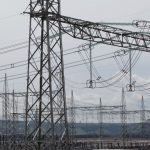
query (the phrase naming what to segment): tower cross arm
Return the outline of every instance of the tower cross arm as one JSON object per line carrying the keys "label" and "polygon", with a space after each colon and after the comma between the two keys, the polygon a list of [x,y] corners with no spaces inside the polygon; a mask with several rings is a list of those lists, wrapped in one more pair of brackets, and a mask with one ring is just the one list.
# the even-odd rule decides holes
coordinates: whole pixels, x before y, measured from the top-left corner
{"label": "tower cross arm", "polygon": [[[55,14],[49,16],[49,19],[52,20],[61,22],[61,30],[66,33],[70,35],[71,37],[84,40],[110,45],[120,47],[128,48],[134,50],[138,50],[143,51],[150,52],[150,35],[141,33],[139,32],[134,32],[118,28],[110,26],[108,26],[104,24],[91,22],[73,18]],[[54,24],[55,26],[55,21]],[[68,29],[69,27],[69,31]]]}

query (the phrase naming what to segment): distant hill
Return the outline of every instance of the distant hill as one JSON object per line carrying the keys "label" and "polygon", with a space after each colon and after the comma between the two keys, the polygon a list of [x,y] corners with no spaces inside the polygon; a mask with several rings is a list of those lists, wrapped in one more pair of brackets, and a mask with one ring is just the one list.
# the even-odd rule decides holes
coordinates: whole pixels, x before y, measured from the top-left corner
{"label": "distant hill", "polygon": [[[100,127],[98,123],[77,123],[75,124],[76,128],[76,135],[79,136],[84,136],[89,137],[87,136],[99,137],[99,129]],[[122,125],[119,123],[103,123],[102,126],[102,130],[101,132],[103,137],[120,137],[122,132]],[[141,137],[142,130],[141,125],[140,123],[134,123],[130,124],[127,124],[127,136],[130,137]],[[17,122],[19,123],[15,123],[16,129],[15,133],[21,134],[24,133],[25,126],[25,122],[21,121]],[[144,124],[144,129],[145,137],[149,137],[150,139],[150,120],[147,120]],[[0,121],[0,132],[1,134],[5,134],[6,124],[6,122],[1,120]],[[45,128],[47,128],[47,126],[49,125],[45,124]],[[9,123],[12,125],[12,124],[10,121]],[[31,123],[31,128],[33,127]]]}
{"label": "distant hill", "polygon": [[[95,123],[91,123],[85,124],[81,123],[77,123],[76,126],[76,131],[77,135],[84,135],[99,136],[99,127],[100,129],[99,124]],[[119,123],[103,123],[102,127],[102,131],[101,132],[103,137],[120,137],[122,132],[122,125]],[[127,136],[130,137],[140,137],[144,135],[141,134],[142,132],[141,124],[137,123],[133,124],[127,124]],[[150,122],[145,122],[143,126],[144,126],[144,131],[145,135],[144,136],[146,137],[150,137]]]}

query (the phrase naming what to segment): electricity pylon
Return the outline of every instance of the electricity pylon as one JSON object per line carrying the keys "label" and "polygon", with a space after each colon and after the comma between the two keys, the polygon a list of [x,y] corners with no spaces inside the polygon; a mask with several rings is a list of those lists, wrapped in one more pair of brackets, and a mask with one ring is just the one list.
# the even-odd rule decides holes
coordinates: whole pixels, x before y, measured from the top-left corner
{"label": "electricity pylon", "polygon": [[75,107],[74,98],[73,89],[71,92],[71,100],[70,115],[70,138],[71,136],[70,140],[73,146],[74,141],[75,143],[76,135],[76,113],[74,107]]}
{"label": "electricity pylon", "polygon": [[9,122],[10,117],[9,119],[10,111],[9,113],[10,109],[9,96],[7,95],[8,91],[8,85],[7,76],[5,73],[4,88],[4,92],[2,104],[3,105],[2,108],[3,113],[2,111],[2,113],[3,117],[2,115],[3,120],[3,124],[2,124],[4,139],[3,138],[4,142],[4,148],[7,150],[9,149],[7,148],[9,148],[7,143],[8,141],[9,126],[10,125]]}
{"label": "electricity pylon", "polygon": [[[26,150],[57,150],[55,149],[63,150],[61,149],[68,150],[69,148],[69,142],[68,129],[66,109],[66,97],[65,93],[64,72],[63,52],[62,41],[61,23],[59,21],[54,21],[48,18],[50,13],[61,14],[60,5],[60,0],[30,0],[30,12],[25,12],[30,15],[29,43],[28,62],[27,90],[26,109],[26,138],[25,140]],[[30,93],[37,93],[31,101],[30,97]],[[38,111],[36,114],[38,114],[38,120],[35,115],[35,110]],[[40,58],[40,61],[35,61],[36,58]],[[31,75],[33,71],[36,72],[35,75]]]}
{"label": "electricity pylon", "polygon": [[121,133],[123,145],[125,146],[125,145],[127,138],[127,133],[128,135],[127,130],[127,115],[126,104],[125,95],[124,88],[122,88],[121,104],[122,107],[121,108]]}
{"label": "electricity pylon", "polygon": [[145,110],[144,98],[142,95],[141,106],[141,111],[140,115],[141,125],[141,138],[145,138],[145,132],[146,134],[145,130],[145,126],[146,122],[144,121],[146,121]]}

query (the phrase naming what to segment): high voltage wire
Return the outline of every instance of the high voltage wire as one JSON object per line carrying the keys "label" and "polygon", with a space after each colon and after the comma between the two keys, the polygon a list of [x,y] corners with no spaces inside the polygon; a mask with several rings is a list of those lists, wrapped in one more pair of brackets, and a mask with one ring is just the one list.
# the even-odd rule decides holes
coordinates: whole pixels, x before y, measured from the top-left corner
{"label": "high voltage wire", "polygon": [[[16,78],[11,78],[7,80],[13,80],[27,77],[25,74],[27,73],[23,73],[21,74],[20,74],[8,76],[8,79],[10,77],[14,77]],[[99,88],[111,86],[111,85],[115,83],[110,83],[112,84],[108,83],[109,84],[104,86],[104,85],[101,87],[97,87]],[[86,64],[84,63],[80,64],[78,64],[78,66],[81,65]],[[68,66],[70,67],[66,67],[66,69],[71,67],[75,67],[73,66]],[[103,82],[107,82],[105,81],[100,81]],[[0,81],[1,82],[3,82],[3,80]],[[34,71],[33,74],[31,75],[34,75]],[[0,79],[4,79],[2,78],[0,78]],[[25,76],[22,76],[23,75]],[[122,77],[121,76],[121,78],[122,78]],[[120,79],[120,78],[119,77],[119,79]],[[116,81],[115,80],[115,82],[116,82]]]}
{"label": "high voltage wire", "polygon": [[[126,73],[122,75],[124,76],[118,77],[120,78],[115,81],[111,83],[108,83],[109,80],[113,80],[115,77],[114,76],[106,80],[104,80],[96,83],[107,83],[107,85],[103,85],[102,87],[98,87],[98,88],[102,88],[106,87],[111,86],[122,79],[126,74]],[[65,65],[69,65],[71,66],[66,67],[66,69],[78,66],[84,65],[86,63],[84,62],[85,63],[76,64],[74,63],[78,63],[82,61],[75,61],[77,62],[73,62]],[[8,80],[13,80],[27,77],[25,76],[21,76],[19,75],[24,75],[26,73],[20,74],[19,74],[11,76],[8,77],[11,77],[20,76],[16,78],[12,78]],[[111,57],[109,57],[101,59],[94,60],[93,62],[95,62],[111,58],[116,58],[113,56]],[[19,67],[27,65],[28,64],[24,64],[22,65],[16,66],[13,68],[17,67]],[[96,56],[96,58],[100,57],[102,56]],[[5,69],[1,69],[0,71],[5,70]],[[136,62],[134,60],[134,66]],[[75,65],[70,65],[70,64],[74,64]],[[22,61],[20,62],[24,62],[26,61]],[[115,75],[116,77],[119,75]],[[4,79],[2,78],[4,77],[0,78],[0,79]],[[9,68],[9,69],[13,69],[11,68]],[[1,82],[4,80],[0,81]],[[2,67],[1,65],[0,67]],[[7,69],[8,69],[7,67],[6,70]],[[125,65],[124,66],[125,68]]]}
{"label": "high voltage wire", "polygon": [[[64,57],[66,55],[68,55],[76,53],[80,53],[80,55],[82,55],[81,52],[84,51],[86,53],[87,57],[88,58],[84,60],[84,59],[83,57],[84,63],[80,63],[81,61],[70,62],[70,64],[74,64],[75,65],[69,66],[66,68],[70,68],[78,66],[85,64],[88,64],[88,62],[85,62],[89,60],[87,53],[87,51],[89,48],[89,44],[84,44],[82,45],[81,45],[77,47],[71,48],[63,51],[68,53],[64,53]],[[23,45],[27,43],[27,41],[23,41],[25,42],[22,42],[11,45],[0,48],[0,52],[1,50],[0,54],[10,53],[11,52],[26,48],[29,45]],[[21,61],[5,65],[0,66],[0,68],[2,68],[4,69],[0,69],[0,71],[2,71],[14,68],[25,66],[28,64],[24,62],[27,62],[27,60],[23,60],[25,61]],[[94,60],[94,62],[95,62],[103,60],[113,58],[117,58],[113,56],[115,54],[113,53],[107,53],[109,54],[105,54],[100,56],[93,57],[95,58],[93,59],[102,57],[106,56],[110,56],[105,58]],[[110,80],[116,79],[114,78],[118,76],[118,74],[112,77],[107,80],[102,81],[99,83],[108,82]],[[95,66],[92,66],[95,71],[96,75],[100,76],[98,74],[97,68],[96,70]],[[109,86],[113,84],[115,84],[115,82],[113,82],[110,84],[109,82],[108,85]],[[79,49],[79,50],[71,52],[68,52],[69,51],[76,50],[74,49]],[[123,76],[118,79],[120,80],[125,76]],[[123,60],[122,59],[122,64],[124,64]],[[21,64],[17,66],[16,65],[16,64]],[[97,45],[97,43],[93,44],[96,45]],[[3,68],[3,67],[7,67],[8,68]],[[120,58],[122,58],[121,56],[120,54]],[[77,64],[75,63],[79,63],[80,64]],[[121,69],[120,74],[122,71]],[[125,75],[128,73],[123,74]],[[19,47],[16,46],[21,46]],[[111,56],[108,55],[113,55]],[[20,63],[25,63],[23,64]],[[69,65],[69,64],[65,64],[68,65]],[[138,57],[140,57],[139,55]],[[135,62],[136,64],[136,61]]]}
{"label": "high voltage wire", "polygon": [[[101,87],[98,87],[98,88],[108,87],[108,86],[112,86],[113,84],[115,84],[124,78],[127,74],[129,72],[129,63],[126,63],[126,65],[123,66],[123,69],[122,68],[120,72],[118,72],[118,74],[116,74],[116,75],[108,79],[108,80],[105,80],[101,82],[104,82],[108,84]],[[113,80],[118,77],[119,78],[112,82],[112,83],[107,82],[110,80]],[[122,74],[122,70],[124,70]],[[134,66],[132,65],[132,67]],[[119,75],[121,75],[120,77]],[[125,71],[125,72],[124,72]]]}
{"label": "high voltage wire", "polygon": [[[15,66],[15,64],[17,64],[22,63],[27,61],[21,61],[19,62],[13,63],[12,62],[11,67],[1,69],[0,71],[14,68],[24,66],[28,64],[24,63],[26,64],[20,64],[22,65]],[[78,52],[84,51],[90,48],[86,48],[84,47],[89,45],[87,44],[85,44],[80,46],[82,49],[81,51],[81,49],[74,52],[65,53],[64,55],[67,55],[72,54],[76,52],[80,53]],[[76,65],[70,66],[68,66],[68,68],[78,66],[83,64],[84,63],[77,64],[74,63],[78,63],[82,61],[76,61],[78,62],[73,62],[71,63]],[[16,49],[8,50],[1,53],[7,53],[15,50],[19,50],[19,48],[14,48]],[[13,46],[12,47],[16,47],[16,46],[25,44],[27,42],[22,42],[22,43],[11,45]],[[115,53],[108,53],[110,54],[105,54],[101,56],[99,56],[96,58],[100,57],[110,55]],[[65,50],[66,51],[74,50],[75,49],[80,47],[78,45],[78,47],[73,48]],[[1,48],[1,50],[7,49],[10,48],[12,46],[6,46],[8,47]],[[102,60],[110,58],[113,58],[113,56],[110,57],[101,59]],[[2,65],[4,66],[0,66],[1,67],[5,67],[9,65]],[[94,60],[96,61],[100,61],[99,58],[98,60]],[[21,47],[23,48],[27,47],[25,46]]]}
{"label": "high voltage wire", "polygon": [[[87,64],[87,62],[82,63],[79,62],[83,62],[81,61],[74,61],[76,62],[72,62],[68,64],[65,65],[75,64],[74,65],[73,65],[66,67],[67,68],[65,69],[74,67],[79,66],[85,64]],[[115,79],[114,75],[113,77],[103,81],[97,83],[104,83],[104,82],[108,84],[107,86],[105,85],[105,87],[109,86],[112,86],[110,85],[115,84],[116,81],[111,83],[111,84],[106,82],[108,82],[108,81],[113,79],[114,77]],[[23,66],[27,65],[26,62],[25,64],[17,65],[19,66],[14,66],[10,68],[4,68],[0,70],[0,71],[14,68]],[[97,59],[93,61],[95,62],[107,59],[112,58],[116,58],[113,56],[109,57],[108,57],[101,59]],[[114,53],[110,53],[108,54],[107,54],[100,56],[93,57],[96,58],[109,55]],[[120,80],[125,76],[123,76],[118,79]],[[27,61],[25,61],[21,61],[18,63],[22,62],[20,63],[25,62]],[[4,66],[0,66],[1,67],[8,66],[6,65],[2,65]],[[20,77],[18,78],[23,78],[27,76],[22,76],[24,77]],[[11,80],[15,79],[17,78],[14,78]],[[81,64],[76,64],[77,63],[79,63]],[[104,85],[102,86],[103,88],[104,86]]]}
{"label": "high voltage wire", "polygon": [[18,13],[11,15],[0,18],[0,21],[4,21],[4,20],[16,17],[20,15],[21,15],[21,13]]}
{"label": "high voltage wire", "polygon": [[[0,51],[3,51],[1,52],[0,53],[1,54],[3,54],[19,50],[27,47],[29,45],[25,45],[24,44],[28,43],[27,42],[27,41],[23,42],[22,42],[11,45],[1,48],[0,47]],[[10,69],[19,67],[27,65],[27,63],[21,64],[17,66],[14,65],[21,63],[26,62],[28,61],[21,61],[19,62],[13,63],[6,65],[4,65],[0,66],[0,68],[8,66],[8,67],[8,68],[6,68],[0,69],[0,71],[2,71]],[[70,54],[77,53],[77,52],[81,54],[80,52],[83,51],[85,51],[85,53],[88,48],[84,49],[71,52],[69,52],[68,51],[74,50],[78,48],[80,48],[78,47],[80,46],[76,47],[65,50],[63,51],[65,52],[67,51],[68,53],[64,53],[64,55],[68,55]],[[85,63],[76,64],[74,63],[78,63],[82,61],[71,62],[70,64],[75,64],[71,66],[66,67],[69,68],[79,66],[85,64],[89,64],[86,62],[89,58],[85,59],[84,62]],[[111,58],[116,58],[113,56],[111,56],[106,58],[95,60],[94,62]],[[115,53],[108,53],[110,54],[105,54],[101,56],[97,56],[97,58],[100,57],[113,54]],[[98,72],[94,66],[93,67],[95,71],[97,75],[98,73]],[[83,44],[85,45],[81,45],[81,47],[84,46],[90,46],[87,44]],[[110,78],[108,79],[111,80],[116,77],[113,76],[114,77]],[[104,80],[104,82],[108,81],[108,80]],[[120,58],[122,58],[121,56],[120,54]],[[20,46],[21,46],[21,47],[17,47],[18,46]],[[84,59],[83,56],[81,57]],[[124,77],[119,78],[121,79]],[[122,63],[124,63],[123,60]],[[9,67],[10,66],[11,64],[11,67]],[[109,82],[108,84],[110,85]],[[20,45],[24,45],[22,46]],[[16,46],[17,48],[15,48]],[[67,65],[69,65],[68,63]],[[100,83],[102,83],[101,81]],[[9,49],[10,48],[12,49]],[[87,56],[87,53],[86,54]],[[114,82],[113,83],[114,85]]]}
{"label": "high voltage wire", "polygon": [[[120,75],[116,75],[108,79],[109,80],[100,81],[100,83],[104,83],[103,82],[107,83],[107,85],[103,85],[102,87],[97,87],[99,88],[108,87],[106,86],[111,86],[120,80],[125,77],[129,70],[126,69],[126,73],[124,74],[120,77],[118,76]],[[138,53],[134,60],[132,64],[132,69],[133,67],[136,63],[141,55],[141,53]],[[118,79],[112,83],[111,84],[107,81],[115,79],[115,76],[120,78]],[[126,66],[126,65],[129,66],[129,63],[125,64],[124,63],[124,67],[128,68]],[[119,72],[122,73],[122,72],[123,71]],[[122,71],[122,66],[121,69]],[[99,83],[98,81],[97,83]],[[132,59],[133,59],[133,58],[132,57]],[[116,87],[116,86],[115,85],[115,87]],[[118,86],[117,85],[117,87],[118,87]]]}
{"label": "high voltage wire", "polygon": [[[82,53],[80,53],[80,55],[82,59],[85,63],[88,70],[89,72],[89,67],[88,69],[89,66],[87,64],[87,60],[89,61],[90,58],[89,57],[87,53],[87,51],[84,51],[86,55],[87,58],[84,58],[84,57]],[[132,62],[132,69],[133,67],[139,59],[141,55],[141,51],[140,53],[139,51],[135,58]],[[128,67],[129,65],[129,58],[126,65],[124,64],[126,63],[124,61],[122,57],[124,55],[120,55],[121,60],[124,68],[125,68],[127,67],[124,67],[127,65]],[[93,63],[92,67],[95,72],[95,73],[98,78],[99,74],[95,66],[94,65]],[[108,79],[109,80],[104,80],[103,82],[105,82],[105,83],[107,82],[106,81],[116,79],[114,78],[119,76],[119,74],[118,74],[114,76]],[[129,70],[123,69],[125,70],[124,71],[126,70],[127,71],[125,72],[127,73],[123,74],[122,78],[121,76],[119,80],[120,80],[125,77],[123,76],[127,76],[125,75],[127,74]],[[122,70],[123,70],[122,67],[120,67],[121,69],[120,74],[122,74]],[[107,83],[108,85],[109,87],[110,85],[110,83]],[[111,83],[114,84],[115,84],[115,82]],[[133,56],[132,54],[132,58],[133,60]],[[117,63],[117,59],[116,57],[116,61]],[[135,55],[135,50],[134,53]],[[102,81],[100,82],[101,83],[102,83]],[[102,76],[101,79],[102,80]],[[118,83],[118,80],[117,81]]]}
{"label": "high voltage wire", "polygon": [[[77,62],[83,62],[82,61],[78,61],[74,62],[66,64],[66,66],[67,66],[67,67],[64,68],[67,69],[74,67],[80,66],[85,64],[86,63],[81,63],[73,65],[71,65],[69,64],[79,63]],[[111,57],[110,57],[102,59],[97,59],[94,61],[92,62],[95,62],[107,59],[115,57],[113,56]],[[8,76],[8,78],[10,77],[23,75],[27,73],[22,73],[20,74],[19,74]],[[28,64],[23,64],[23,66],[26,65]],[[0,71],[1,71],[5,70],[3,69],[1,70]],[[0,78],[1,79],[3,79],[3,77]],[[21,66],[20,64],[19,68]],[[67,65],[69,65],[71,66],[68,66]],[[13,68],[8,68],[11,69]],[[14,68],[15,68],[15,67],[14,66]],[[9,80],[10,79],[8,79],[8,80]],[[1,81],[0,80],[0,82],[1,82]]]}
{"label": "high voltage wire", "polygon": [[[119,77],[119,74],[122,74],[122,71],[119,74],[117,74],[114,76],[106,80],[100,81],[100,82],[97,81],[96,83],[101,83],[102,84],[103,83],[103,86],[102,87],[107,87],[107,86],[111,86],[116,83],[115,82],[117,81],[117,82],[123,78],[123,76],[122,77]],[[94,64],[92,65],[93,70],[96,72],[97,75],[96,75],[96,79],[99,76],[99,74],[95,67]],[[110,84],[110,83],[108,83],[109,80],[112,80],[115,79],[116,77],[119,77],[119,80],[118,79],[112,83]],[[83,55],[80,54],[80,55],[83,61],[86,63],[86,60]],[[89,59],[90,62],[90,59],[89,56],[86,51],[85,51],[87,59]],[[107,85],[104,85],[104,82],[107,83]],[[87,68],[88,68],[89,71],[89,69],[88,66],[86,65]],[[98,88],[101,88],[101,87],[98,87]],[[127,71],[126,71],[127,72]],[[102,77],[101,78],[102,78]],[[102,79],[101,79],[102,80]]]}
{"label": "high voltage wire", "polygon": [[[85,45],[80,45],[80,46],[65,50],[66,51],[68,51],[73,50],[78,48],[82,48],[82,51],[81,49],[74,52],[66,53],[63,55],[67,55],[72,54],[78,52],[84,51],[90,48],[85,48],[85,47],[90,45],[86,44],[83,44]],[[13,63],[12,62],[11,67],[1,69],[1,71],[4,70],[10,69],[18,67],[25,66],[26,64],[27,63],[23,64],[20,65],[16,66],[15,65],[15,64],[19,64],[20,62],[15,62],[17,63]],[[12,47],[16,47],[16,46],[25,44],[27,42],[20,42],[22,43],[11,45],[13,46]],[[19,50],[19,48],[14,48],[16,49],[8,50],[1,53],[3,53],[10,52],[15,50]],[[77,66],[82,65],[82,63],[80,64],[76,64],[73,66],[69,66],[68,68]],[[8,47],[1,48],[1,50],[7,49],[10,48],[12,46],[6,46]],[[100,57],[113,54],[115,53],[108,53],[110,54],[105,54],[101,56],[98,57]],[[102,59],[100,60],[109,59],[107,58],[112,58],[113,56],[110,57]],[[81,62],[79,61],[77,62],[72,62],[73,64],[76,63]],[[2,65],[4,66],[0,66],[0,67],[9,66],[7,65]],[[23,62],[27,62],[25,61],[21,61],[21,64]],[[94,60],[96,61],[100,61],[99,58],[98,60]],[[21,47],[23,48],[27,47],[25,46]]]}
{"label": "high voltage wire", "polygon": [[[0,70],[1,71],[2,71],[16,68],[24,66],[27,66],[27,61],[21,61],[13,63],[12,63],[5,65],[0,66],[0,68],[3,68],[1,69]],[[88,64],[86,63],[80,63],[83,61],[81,60],[78,61],[70,62],[66,64],[67,66],[69,67],[66,68],[68,68],[78,66],[85,64]],[[100,58],[104,56],[97,56],[93,58],[94,60],[94,62],[100,61],[108,59],[114,58],[114,56],[104,57],[106,58]],[[36,62],[40,62],[38,61],[40,60],[36,61]],[[20,65],[15,65],[18,64]],[[70,66],[69,66],[68,65],[72,65]],[[101,59],[98,59],[99,58]]]}
{"label": "high voltage wire", "polygon": [[[133,67],[136,63],[141,55],[141,52],[139,52],[136,56],[133,62],[132,63],[132,69]],[[121,78],[118,80],[120,80],[125,77],[129,70],[123,69],[122,68],[121,66],[120,69],[123,70],[125,70],[127,72],[121,76],[123,77],[119,77]],[[123,59],[122,62],[124,66],[123,67],[126,68],[126,65],[129,66],[129,58],[128,60],[125,65]],[[118,81],[117,79],[116,81],[111,84],[115,84],[115,82],[119,82]],[[113,77],[111,78],[109,78],[109,80],[113,78],[115,78]],[[108,86],[110,86],[110,83],[108,83]],[[122,59],[122,56],[119,57]],[[118,59],[116,58],[115,58],[116,60]],[[122,73],[122,71],[119,72]],[[132,58],[133,60],[133,55]],[[105,87],[107,87],[106,85]],[[102,88],[101,86],[100,88]],[[119,75],[118,74],[118,76],[119,76]],[[106,83],[106,80],[105,81]],[[104,86],[103,85],[103,87],[104,87]]]}
{"label": "high voltage wire", "polygon": [[[24,63],[26,63],[21,65],[24,65],[22,66],[27,65],[26,62],[27,64],[27,60],[23,60],[23,61],[14,62],[9,64],[3,65],[0,66],[0,68],[4,68],[1,70],[5,70],[4,66],[5,67],[9,67],[10,68],[5,68],[7,69],[11,69],[17,67],[19,67],[14,65]],[[106,59],[111,58],[114,56],[114,52],[110,53],[104,54],[103,55],[95,56],[94,59],[96,58],[108,56],[110,57],[106,57]],[[64,56],[76,53],[80,53],[78,52],[89,50],[87,48],[82,50],[78,50],[68,53],[64,53]],[[66,52],[67,51],[74,50],[80,48],[78,47],[80,46],[76,47],[64,50]],[[0,54],[2,53],[6,53],[4,52],[0,52]],[[16,50],[17,49],[18,51],[19,48],[14,49]],[[11,51],[10,49],[9,52]],[[39,58],[34,58],[37,59]],[[12,66],[10,67],[8,66]],[[109,56],[110,55],[112,56]]]}
{"label": "high voltage wire", "polygon": [[[77,66],[79,66],[84,64],[86,63],[79,63],[83,61],[78,61],[74,62],[66,64],[66,66],[69,66],[65,68],[71,68]],[[115,56],[110,56],[112,57],[109,57],[101,59],[95,59],[94,62],[95,62],[107,59],[112,58]],[[22,64],[18,66],[14,66],[14,68],[19,67],[26,65],[28,65],[26,63],[24,64]],[[96,58],[102,57],[100,56],[95,56],[97,57],[93,57]],[[0,71],[5,70],[4,68],[0,70]],[[8,69],[13,69],[11,68],[5,68]],[[25,62],[23,61],[22,61],[20,62]],[[74,64],[72,65],[69,64]],[[104,55],[103,54],[103,56],[104,56]],[[2,67],[2,66],[1,65],[1,67]],[[19,75],[20,75],[20,74],[19,73]]]}

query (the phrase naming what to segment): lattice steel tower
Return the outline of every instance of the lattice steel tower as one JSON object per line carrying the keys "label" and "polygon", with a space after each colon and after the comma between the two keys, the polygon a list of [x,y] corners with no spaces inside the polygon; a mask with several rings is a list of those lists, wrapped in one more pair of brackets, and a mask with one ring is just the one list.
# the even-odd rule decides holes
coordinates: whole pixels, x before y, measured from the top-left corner
{"label": "lattice steel tower", "polygon": [[103,129],[103,118],[102,105],[102,101],[100,97],[99,111],[98,113],[99,113],[98,117],[99,125],[99,139],[101,140],[102,139]]}
{"label": "lattice steel tower", "polygon": [[15,98],[15,93],[13,89],[13,92],[11,94],[10,101],[11,99],[10,104],[10,113],[9,117],[10,116],[9,131],[9,150],[14,150],[18,149],[17,144],[15,144],[20,142],[17,141],[18,137],[19,130],[18,121],[18,102],[16,96]]}
{"label": "lattice steel tower", "polygon": [[145,127],[145,123],[146,125],[145,120],[146,122],[145,109],[144,98],[142,95],[141,106],[141,111],[140,112],[142,113],[140,113],[141,127],[141,138],[145,138],[145,132],[146,134]]}
{"label": "lattice steel tower", "polygon": [[73,89],[71,92],[71,101],[70,114],[70,118],[71,116],[70,121],[70,131],[71,129],[70,133],[71,139],[70,139],[72,143],[75,141],[76,131],[76,116],[75,107],[74,98]]}
{"label": "lattice steel tower", "polygon": [[102,101],[100,97],[99,109],[98,112],[98,117],[99,131],[99,142],[100,142],[99,146],[100,150],[102,148],[102,144],[103,130],[103,113],[102,108],[103,110],[102,105]]}
{"label": "lattice steel tower", "polygon": [[8,88],[8,83],[7,76],[5,73],[4,88],[4,92],[2,104],[2,116],[3,120],[2,124],[3,130],[4,140],[3,138],[4,142],[3,145],[5,150],[8,150],[9,146],[8,148],[8,143],[7,143],[9,139],[8,136],[10,124],[9,120],[10,118],[10,105],[9,101]]}
{"label": "lattice steel tower", "polygon": [[69,120],[69,130],[70,140],[69,138],[71,146],[71,150],[74,150],[75,149],[76,135],[76,112],[74,98],[74,94],[72,89],[71,94],[71,98],[69,112],[70,115]]}
{"label": "lattice steel tower", "polygon": [[[68,128],[66,110],[66,98],[65,94],[64,71],[63,52],[62,41],[61,24],[58,16],[57,20],[52,20],[48,17],[54,13],[60,15],[60,0],[30,0],[30,11],[25,13],[27,13],[30,15],[30,22],[29,41],[28,64],[27,92],[26,115],[26,150],[68,150],[69,148]],[[28,93],[33,93],[34,97],[31,101],[30,94]],[[38,114],[38,120],[34,112],[37,111],[36,114]]]}
{"label": "lattice steel tower", "polygon": [[123,144],[125,147],[125,145],[127,138],[128,135],[127,130],[127,115],[126,104],[125,95],[124,88],[122,88],[122,92],[121,103],[121,135]]}

